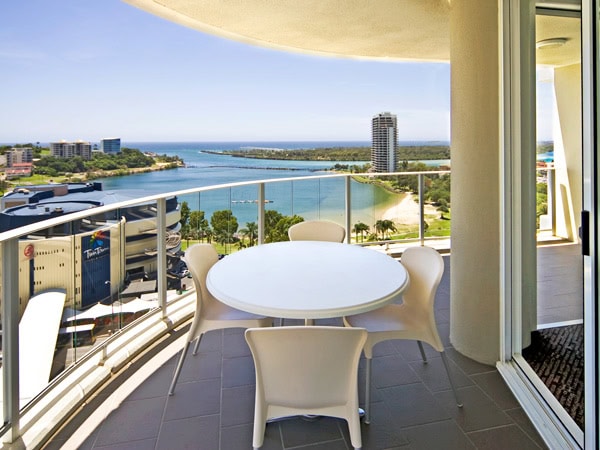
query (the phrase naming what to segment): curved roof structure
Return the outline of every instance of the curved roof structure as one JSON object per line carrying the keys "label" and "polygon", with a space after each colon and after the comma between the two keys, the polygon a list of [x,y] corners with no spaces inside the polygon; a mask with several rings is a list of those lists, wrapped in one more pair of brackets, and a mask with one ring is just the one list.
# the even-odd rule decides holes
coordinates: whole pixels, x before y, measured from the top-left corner
{"label": "curved roof structure", "polygon": [[135,6],[171,21],[208,33],[243,42],[277,49],[332,56],[397,60],[449,61],[449,22],[450,0],[379,0],[375,2],[360,0],[263,0],[245,1],[195,0],[124,0]]}
{"label": "curved roof structure", "polygon": [[[353,0],[257,0],[235,1],[211,0],[123,0],[139,8],[170,21],[207,33],[246,43],[275,49],[326,56],[401,61],[450,62],[450,22],[451,0],[379,0],[375,1]],[[538,3],[546,12],[538,15],[536,22],[538,42],[558,38],[565,41],[562,45],[541,46],[537,53],[537,64],[557,66],[580,62],[579,23],[577,18],[547,12],[552,9],[577,11],[578,1],[552,0]]]}

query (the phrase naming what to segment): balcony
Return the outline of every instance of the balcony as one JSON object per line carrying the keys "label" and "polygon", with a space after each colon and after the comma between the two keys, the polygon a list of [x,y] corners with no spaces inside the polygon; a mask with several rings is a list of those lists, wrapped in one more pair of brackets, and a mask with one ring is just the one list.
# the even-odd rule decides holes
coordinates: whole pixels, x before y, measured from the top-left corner
{"label": "balcony", "polygon": [[[228,449],[249,448],[251,444],[254,401],[254,366],[241,329],[209,332],[202,342],[201,349],[196,357],[189,355],[174,396],[168,397],[167,392],[186,327],[181,327],[156,349],[139,357],[130,367],[115,375],[115,381],[101,391],[48,443],[47,448],[149,448],[164,449],[191,448]],[[449,257],[445,257],[446,271],[436,299],[436,316],[451,362],[452,371],[465,402],[463,410],[456,408],[441,360],[435,351],[428,351],[429,365],[423,365],[415,342],[395,341],[380,344],[376,349],[373,378],[375,384],[372,424],[362,426],[363,449],[405,448],[410,449],[503,449],[508,448],[531,449],[546,448],[494,367],[477,363],[455,352],[449,342]],[[264,449],[309,448],[351,448],[346,424],[339,419],[321,418],[313,420],[296,418],[268,424]],[[318,324],[341,325],[341,320],[321,320]],[[361,400],[364,381],[361,361],[359,377]]]}
{"label": "balcony", "polygon": [[[192,315],[195,297],[190,280],[176,276],[177,286],[173,286],[168,276],[175,252],[171,233],[180,217],[180,206],[173,199],[189,202],[192,211],[245,209],[250,218],[256,218],[258,244],[272,240],[265,215],[272,198],[280,199],[286,213],[293,217],[301,206],[298,200],[300,186],[312,193],[307,204],[302,204],[304,219],[329,217],[346,225],[348,238],[358,245],[370,245],[395,257],[408,245],[428,245],[449,251],[449,233],[425,227],[424,178],[444,176],[444,172],[399,175],[417,178],[418,220],[405,224],[404,239],[389,239],[383,231],[379,239],[366,241],[351,232],[356,217],[368,217],[373,225],[381,216],[374,204],[356,209],[354,180],[348,174],[240,183],[181,191],[95,208],[2,233],[3,372],[5,417],[4,438],[17,440],[28,446],[99,448],[103,447],[184,448],[206,441],[206,448],[245,448],[250,445],[254,384],[253,364],[241,330],[209,333],[203,341],[200,355],[188,358],[175,397],[166,395],[175,360]],[[494,367],[480,364],[461,356],[450,344],[450,258],[445,256],[446,270],[436,303],[438,323],[465,403],[464,409],[456,409],[440,359],[432,350],[428,366],[421,363],[416,343],[395,342],[378,345],[374,364],[375,400],[372,425],[363,425],[364,449],[389,448],[545,448],[542,441]],[[62,322],[72,319],[74,330],[63,329],[68,339],[56,348],[49,382],[27,397],[23,392],[31,388],[19,372],[31,357],[19,353],[19,318],[26,310],[32,282],[36,292],[59,288],[66,292]],[[300,448],[318,444],[325,448],[348,448],[347,428],[334,419],[320,419],[314,422],[294,418],[269,425],[265,448]],[[130,296],[133,274],[155,273],[156,293],[136,293],[149,307],[133,311]],[[89,239],[110,241],[110,259],[102,266],[81,264]],[[84,292],[92,287],[103,292],[100,305],[112,311],[85,317],[92,306]],[[139,240],[131,240],[133,227],[139,232],[144,224],[144,245],[154,250],[138,255]],[[231,242],[215,243],[225,252],[238,250]],[[94,283],[85,285],[85,274],[92,274]],[[92,335],[82,334],[91,324],[96,332]],[[147,213],[135,220],[139,208]],[[340,326],[341,320],[322,322]],[[154,211],[154,220],[149,220],[147,211]],[[326,199],[329,208],[320,207]]]}

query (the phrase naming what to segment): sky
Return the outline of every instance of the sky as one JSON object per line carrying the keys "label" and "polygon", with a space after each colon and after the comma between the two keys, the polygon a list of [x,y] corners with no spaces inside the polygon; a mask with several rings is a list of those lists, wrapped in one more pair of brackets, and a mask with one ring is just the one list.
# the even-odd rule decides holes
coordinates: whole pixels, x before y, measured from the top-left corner
{"label": "sky", "polygon": [[[118,0],[20,0],[0,2],[0,142],[8,144],[82,140],[96,142],[105,137],[120,137],[124,142],[147,141],[270,141],[295,140],[370,141],[371,118],[382,111],[398,115],[398,141],[426,140],[450,141],[450,66],[446,63],[387,62],[313,56],[248,45],[205,34],[159,18]],[[539,86],[538,104],[542,105],[538,125],[538,140],[552,139],[552,101],[551,82]]]}
{"label": "sky", "polygon": [[398,140],[450,140],[450,68],[448,64],[381,62],[305,55],[252,46],[201,33],[159,18],[118,0],[21,0],[0,3],[0,129],[0,143],[16,143],[84,140],[94,142],[106,137],[120,137],[124,141],[350,140],[370,141],[371,116],[388,111],[398,116]]}

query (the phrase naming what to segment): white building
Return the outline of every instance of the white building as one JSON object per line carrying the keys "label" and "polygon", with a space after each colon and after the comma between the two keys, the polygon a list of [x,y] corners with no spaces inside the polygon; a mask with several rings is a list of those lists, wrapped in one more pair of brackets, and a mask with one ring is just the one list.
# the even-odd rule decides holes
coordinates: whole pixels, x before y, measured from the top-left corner
{"label": "white building", "polygon": [[20,148],[13,148],[6,153],[6,163],[7,167],[11,167],[16,164],[25,163],[29,163],[33,162],[33,149],[30,147],[24,147]]}
{"label": "white building", "polygon": [[64,141],[50,143],[50,147],[51,155],[58,158],[71,158],[75,156],[79,156],[86,160],[91,159],[92,147],[90,143],[79,140],[75,142],[68,142]]}
{"label": "white building", "polygon": [[397,116],[387,112],[383,112],[373,117],[372,122],[372,137],[371,160],[372,167],[375,172],[393,172],[396,170],[397,154]]}

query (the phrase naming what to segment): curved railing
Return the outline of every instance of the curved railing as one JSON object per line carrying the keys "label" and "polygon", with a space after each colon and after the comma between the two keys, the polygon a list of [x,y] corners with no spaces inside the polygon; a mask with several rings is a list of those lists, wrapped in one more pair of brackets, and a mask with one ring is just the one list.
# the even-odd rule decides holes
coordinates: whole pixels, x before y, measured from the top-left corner
{"label": "curved railing", "polygon": [[195,298],[192,284],[178,258],[182,249],[199,240],[212,241],[221,253],[229,253],[244,247],[286,238],[287,227],[297,220],[322,219],[334,220],[346,227],[348,243],[379,246],[382,251],[392,252],[395,245],[442,239],[449,246],[449,201],[439,196],[437,208],[426,201],[437,181],[449,176],[447,171],[384,174],[339,174],[242,182],[175,191],[117,203],[57,217],[0,233],[2,260],[2,327],[3,439],[10,442],[19,439],[35,445],[60,425],[71,412],[137,354],[145,350],[171,329],[185,323],[193,314]]}

